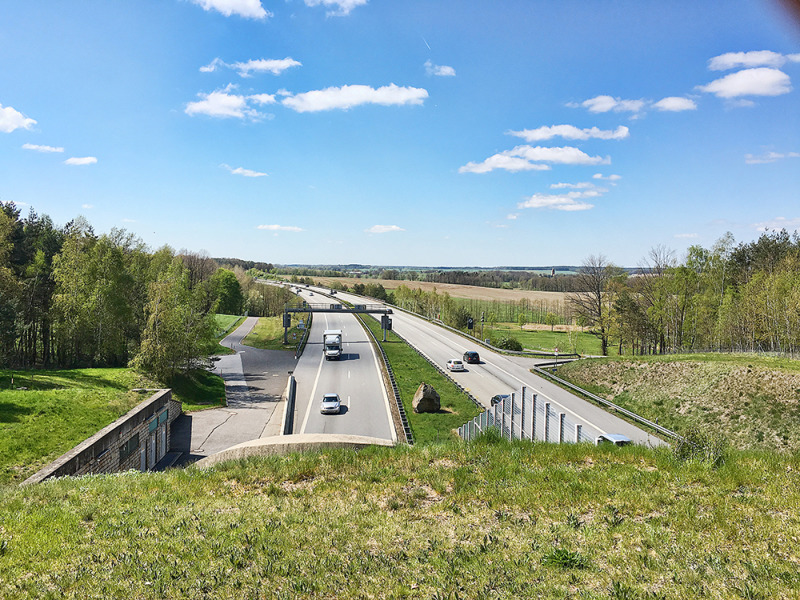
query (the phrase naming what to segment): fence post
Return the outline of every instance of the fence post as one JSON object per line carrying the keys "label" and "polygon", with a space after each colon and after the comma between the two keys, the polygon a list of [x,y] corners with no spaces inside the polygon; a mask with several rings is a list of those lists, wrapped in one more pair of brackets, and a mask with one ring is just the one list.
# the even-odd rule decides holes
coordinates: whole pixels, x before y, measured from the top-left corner
{"label": "fence post", "polygon": [[526,400],[527,390],[524,385],[522,388],[522,397],[520,415],[520,426],[519,424],[520,433],[519,438],[524,439],[525,414]]}
{"label": "fence post", "polygon": [[514,437],[514,427],[515,423],[514,414],[515,398],[516,394],[512,392],[511,398],[510,415],[509,438],[510,441],[513,441]]}
{"label": "fence post", "polygon": [[536,423],[537,401],[537,395],[533,393],[532,398],[531,423],[530,427],[531,435],[531,439],[533,442],[536,438]]}
{"label": "fence post", "polygon": [[549,443],[549,417],[550,403],[545,401],[544,408],[544,441]]}
{"label": "fence post", "polygon": [[575,428],[575,443],[580,443],[580,440],[582,432],[582,425],[576,423]]}
{"label": "fence post", "polygon": [[564,443],[564,433],[565,417],[567,416],[562,411],[559,415],[559,443]]}

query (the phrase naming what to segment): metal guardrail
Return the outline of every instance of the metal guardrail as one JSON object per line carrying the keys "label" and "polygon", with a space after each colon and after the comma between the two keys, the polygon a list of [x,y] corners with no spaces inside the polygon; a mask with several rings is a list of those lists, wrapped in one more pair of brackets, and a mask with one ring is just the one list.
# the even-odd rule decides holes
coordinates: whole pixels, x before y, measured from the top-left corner
{"label": "metal guardrail", "polygon": [[295,359],[299,359],[302,355],[306,345],[310,332],[313,319],[313,314],[309,312],[308,317],[308,321],[303,335],[301,339],[296,348],[295,355]]}
{"label": "metal guardrail", "polygon": [[624,415],[638,423],[647,426],[664,435],[677,440],[684,439],[680,435],[672,431],[629,410],[619,406],[611,402],[561,378],[535,365],[532,370],[544,377],[548,378],[585,396],[611,409]]}
{"label": "metal guardrail", "polygon": [[404,408],[399,390],[391,365],[385,352],[382,346],[375,336],[371,329],[363,321],[360,315],[355,316],[360,320],[362,320],[362,324],[378,349],[382,358],[392,389],[406,440],[409,445],[414,445],[413,433],[410,427]]}

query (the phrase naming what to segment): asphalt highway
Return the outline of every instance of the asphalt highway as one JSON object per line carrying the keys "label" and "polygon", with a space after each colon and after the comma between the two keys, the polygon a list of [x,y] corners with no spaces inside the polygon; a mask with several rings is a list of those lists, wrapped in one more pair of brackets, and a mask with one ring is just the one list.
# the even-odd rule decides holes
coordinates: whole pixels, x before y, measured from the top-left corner
{"label": "asphalt highway", "polygon": [[[296,405],[294,433],[322,433],[360,435],[397,441],[391,417],[388,398],[381,375],[378,358],[362,326],[354,315],[345,313],[315,313],[309,339],[303,354],[298,361],[294,374],[297,384]],[[340,360],[324,360],[322,337],[325,329],[340,329],[343,333],[343,353]],[[338,393],[342,402],[341,414],[321,414],[320,407],[322,396],[327,393]],[[312,297],[307,289],[301,288],[300,296],[311,304],[325,303],[330,305],[331,300],[317,292]]]}

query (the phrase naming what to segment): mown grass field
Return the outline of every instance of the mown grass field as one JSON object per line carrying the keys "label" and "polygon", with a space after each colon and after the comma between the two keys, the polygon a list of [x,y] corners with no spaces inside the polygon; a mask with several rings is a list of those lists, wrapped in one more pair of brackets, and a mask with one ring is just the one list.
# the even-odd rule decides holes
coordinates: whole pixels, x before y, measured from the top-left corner
{"label": "mown grass field", "polygon": [[[0,370],[0,484],[20,482],[59,456],[123,415],[151,395],[151,391],[131,391],[135,388],[159,388],[163,386],[129,369],[106,368],[54,371],[16,371]],[[219,377],[204,370],[177,377],[173,385],[174,397],[182,402],[185,411],[224,405],[224,383]]]}
{"label": "mown grass field", "polygon": [[[521,329],[517,323],[498,323],[490,329],[484,326],[484,338],[490,337],[499,338],[507,335],[518,340],[525,349],[553,352],[557,348],[560,353],[576,353],[584,355],[601,355],[601,344],[599,338],[586,332],[576,331],[571,332],[563,331],[552,331],[548,328],[540,330]],[[476,330],[476,336],[481,332],[479,323]]]}
{"label": "mown grass field", "polygon": [[800,457],[762,453],[733,453],[718,470],[698,462],[678,463],[668,450],[509,442],[489,438],[472,442],[315,453],[227,463],[209,471],[175,470],[160,474],[124,474],[57,480],[26,488],[0,489],[0,597],[9,600],[37,598],[279,598],[414,598],[674,599],[793,598],[800,596]]}
{"label": "mown grass field", "polygon": [[[450,379],[441,374],[414,350],[392,332],[388,332],[386,341],[381,343],[394,372],[405,411],[416,443],[424,444],[456,438],[456,429],[479,414],[479,410],[466,395],[457,388]],[[439,413],[415,413],[412,406],[413,396],[422,382],[432,385],[440,395],[441,409]],[[382,332],[379,322],[366,315],[363,320],[370,328],[378,340],[382,340]]]}
{"label": "mown grass field", "polygon": [[297,328],[298,321],[293,318],[293,325],[287,333],[287,338],[288,344],[283,344],[284,332],[281,315],[272,317],[260,317],[256,325],[249,335],[244,338],[243,343],[256,348],[272,350],[289,350],[294,351],[302,337],[305,330]]}
{"label": "mown grass field", "polygon": [[790,452],[800,452],[800,361],[739,354],[687,354],[680,355],[637,357],[616,357],[578,361],[560,366],[558,375],[595,393],[679,433],[698,427],[724,437],[733,446],[742,449],[762,449]]}

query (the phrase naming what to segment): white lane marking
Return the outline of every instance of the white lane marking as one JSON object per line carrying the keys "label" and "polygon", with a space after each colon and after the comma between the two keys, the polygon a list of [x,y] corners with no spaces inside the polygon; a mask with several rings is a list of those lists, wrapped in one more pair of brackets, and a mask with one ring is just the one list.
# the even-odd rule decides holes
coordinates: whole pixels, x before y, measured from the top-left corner
{"label": "white lane marking", "polygon": [[316,392],[321,372],[324,359],[324,352],[320,357],[320,361],[309,401],[307,410],[301,429],[300,433],[305,433],[306,428],[308,420],[310,416],[312,405],[314,404],[314,400],[316,396]]}
{"label": "white lane marking", "polygon": [[347,375],[348,379],[352,378],[351,377],[351,373],[350,370],[348,370]]}
{"label": "white lane marking", "polygon": [[388,392],[382,374],[381,367],[378,361],[378,354],[369,341],[369,334],[365,332],[368,337],[368,346],[372,354],[375,365],[375,373],[378,378],[379,388],[382,392],[386,412],[393,444],[397,442],[397,436],[389,402]]}

